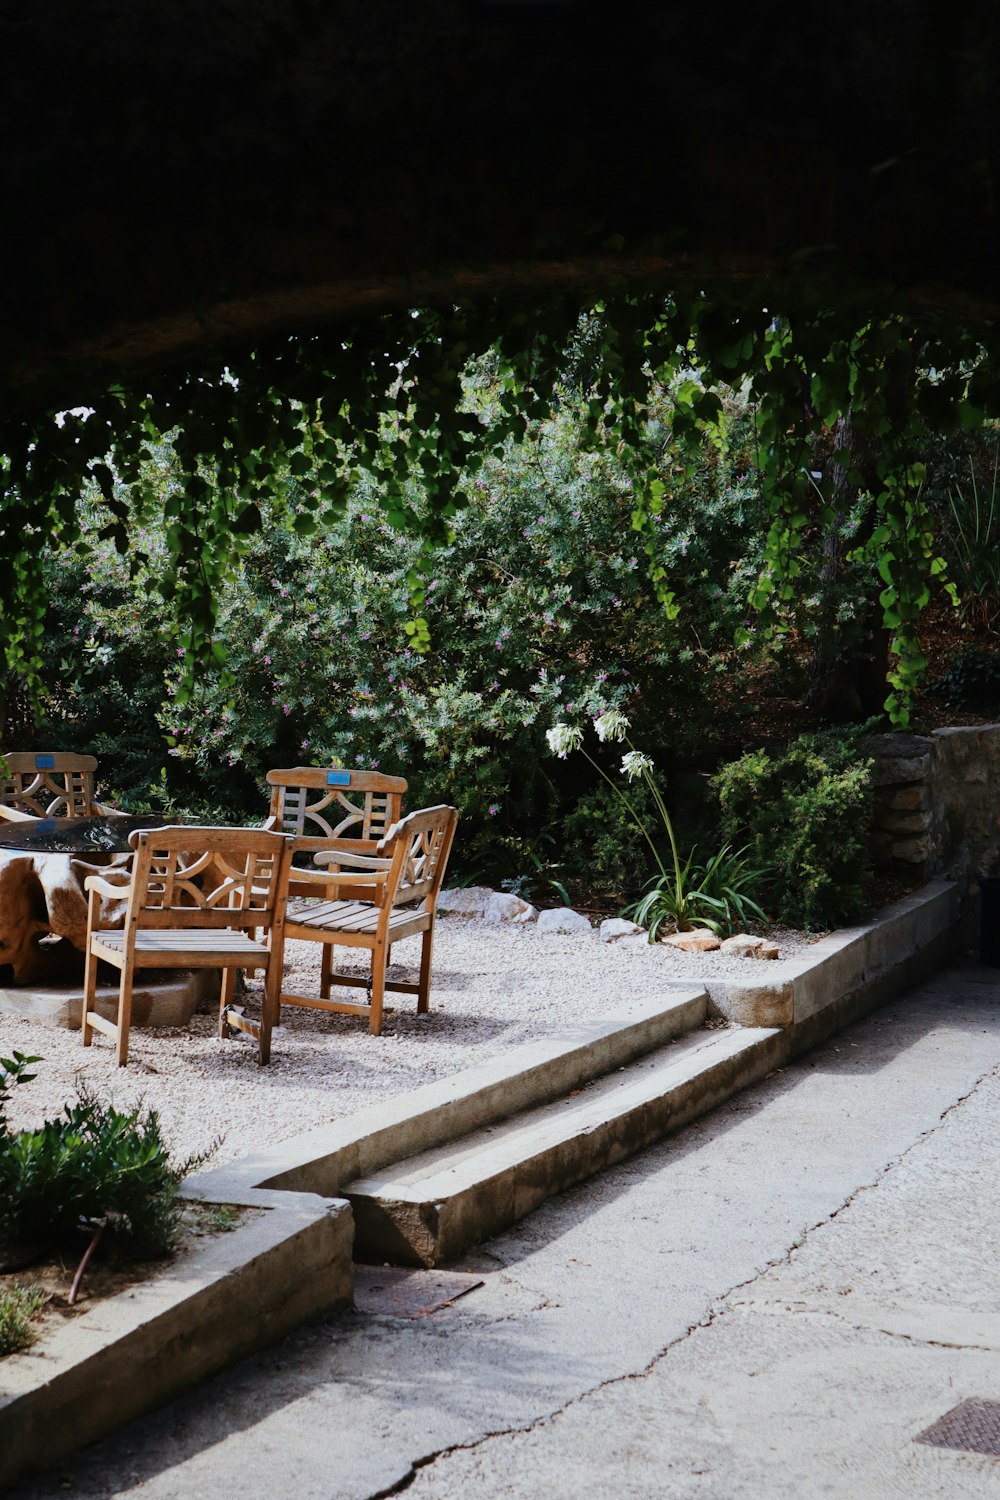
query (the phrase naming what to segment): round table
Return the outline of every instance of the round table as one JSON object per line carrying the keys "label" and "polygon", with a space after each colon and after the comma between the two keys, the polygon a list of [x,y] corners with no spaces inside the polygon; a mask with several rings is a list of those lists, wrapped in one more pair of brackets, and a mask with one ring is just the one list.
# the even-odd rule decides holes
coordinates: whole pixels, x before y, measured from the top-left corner
{"label": "round table", "polygon": [[42,854],[61,854],[80,855],[127,853],[131,851],[129,836],[134,832],[168,826],[172,821],[164,816],[122,814],[81,817],[44,817],[13,821],[0,820],[0,850],[34,852]]}

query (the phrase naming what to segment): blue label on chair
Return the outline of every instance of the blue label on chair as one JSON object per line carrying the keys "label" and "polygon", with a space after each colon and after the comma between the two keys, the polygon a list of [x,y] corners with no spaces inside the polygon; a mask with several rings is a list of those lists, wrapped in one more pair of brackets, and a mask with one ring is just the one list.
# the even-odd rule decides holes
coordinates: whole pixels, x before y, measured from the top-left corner
{"label": "blue label on chair", "polygon": [[349,786],[351,783],[351,773],[342,771],[329,771],[326,776],[326,781],[329,786]]}
{"label": "blue label on chair", "polygon": [[56,823],[54,819],[50,818],[40,818],[34,830],[35,834],[50,834],[56,832]]}
{"label": "blue label on chair", "polygon": [[38,770],[55,769],[55,755],[35,755],[35,768]]}

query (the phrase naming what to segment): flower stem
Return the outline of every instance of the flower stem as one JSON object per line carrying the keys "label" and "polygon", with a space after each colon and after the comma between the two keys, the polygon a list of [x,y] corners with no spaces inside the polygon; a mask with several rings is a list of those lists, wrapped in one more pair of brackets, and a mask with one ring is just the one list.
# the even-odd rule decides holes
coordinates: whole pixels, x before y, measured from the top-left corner
{"label": "flower stem", "polygon": [[[668,836],[672,854],[678,903],[681,899],[683,881],[674,831],[666,804],[651,771],[643,770],[643,776],[652,793]],[[636,748],[627,735],[622,736],[632,751]],[[661,871],[666,874],[661,864]]]}
{"label": "flower stem", "polygon": [[[581,751],[625,805],[632,818],[649,845],[662,876],[667,879],[667,871],[661,859],[658,851],[644,823],[629,799],[618,784],[611,778],[583,746],[580,746]],[[674,846],[675,873],[677,868],[677,854]],[[673,846],[673,834],[668,822],[668,830]]]}

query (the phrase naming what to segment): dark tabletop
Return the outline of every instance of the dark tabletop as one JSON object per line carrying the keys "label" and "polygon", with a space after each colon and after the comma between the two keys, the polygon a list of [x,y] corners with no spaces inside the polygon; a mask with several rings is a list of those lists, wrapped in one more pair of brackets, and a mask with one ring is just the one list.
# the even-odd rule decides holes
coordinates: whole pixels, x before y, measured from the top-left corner
{"label": "dark tabletop", "polygon": [[119,815],[111,816],[33,818],[29,821],[10,822],[0,819],[0,850],[14,850],[52,854],[74,854],[121,853],[130,851],[129,835],[135,831],[167,826],[170,820],[164,817]]}

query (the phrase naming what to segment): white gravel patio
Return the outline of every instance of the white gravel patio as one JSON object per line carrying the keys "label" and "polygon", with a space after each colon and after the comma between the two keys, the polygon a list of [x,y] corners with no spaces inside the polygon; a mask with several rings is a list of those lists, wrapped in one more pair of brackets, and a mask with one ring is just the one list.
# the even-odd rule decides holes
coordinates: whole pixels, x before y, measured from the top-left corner
{"label": "white gravel patio", "polygon": [[[534,924],[493,926],[477,917],[442,915],[438,919],[430,1014],[418,1018],[411,997],[389,997],[382,1037],[371,1037],[365,1020],[286,1006],[274,1038],[270,1066],[258,1068],[255,1047],[245,1038],[218,1040],[212,1015],[196,1015],[185,1029],[132,1030],[128,1067],[115,1068],[111,1045],[99,1036],[89,1050],[82,1047],[79,1034],[0,1013],[0,1056],[13,1050],[41,1056],[35,1081],[12,1091],[7,1113],[11,1129],[26,1128],[58,1113],[82,1083],[125,1109],[142,1103],[159,1111],[165,1136],[178,1158],[208,1150],[221,1137],[212,1163],[224,1162],[494,1057],[501,1051],[624,1007],[636,996],[730,973],[743,975],[760,961],[712,953],[685,955],[638,937],[602,944],[596,928],[573,935],[540,933]],[[301,993],[318,992],[319,945],[292,943],[286,955],[287,973]],[[397,944],[391,973],[401,974],[418,962],[419,938]],[[814,938],[783,932],[774,935],[784,959],[802,951]]]}

